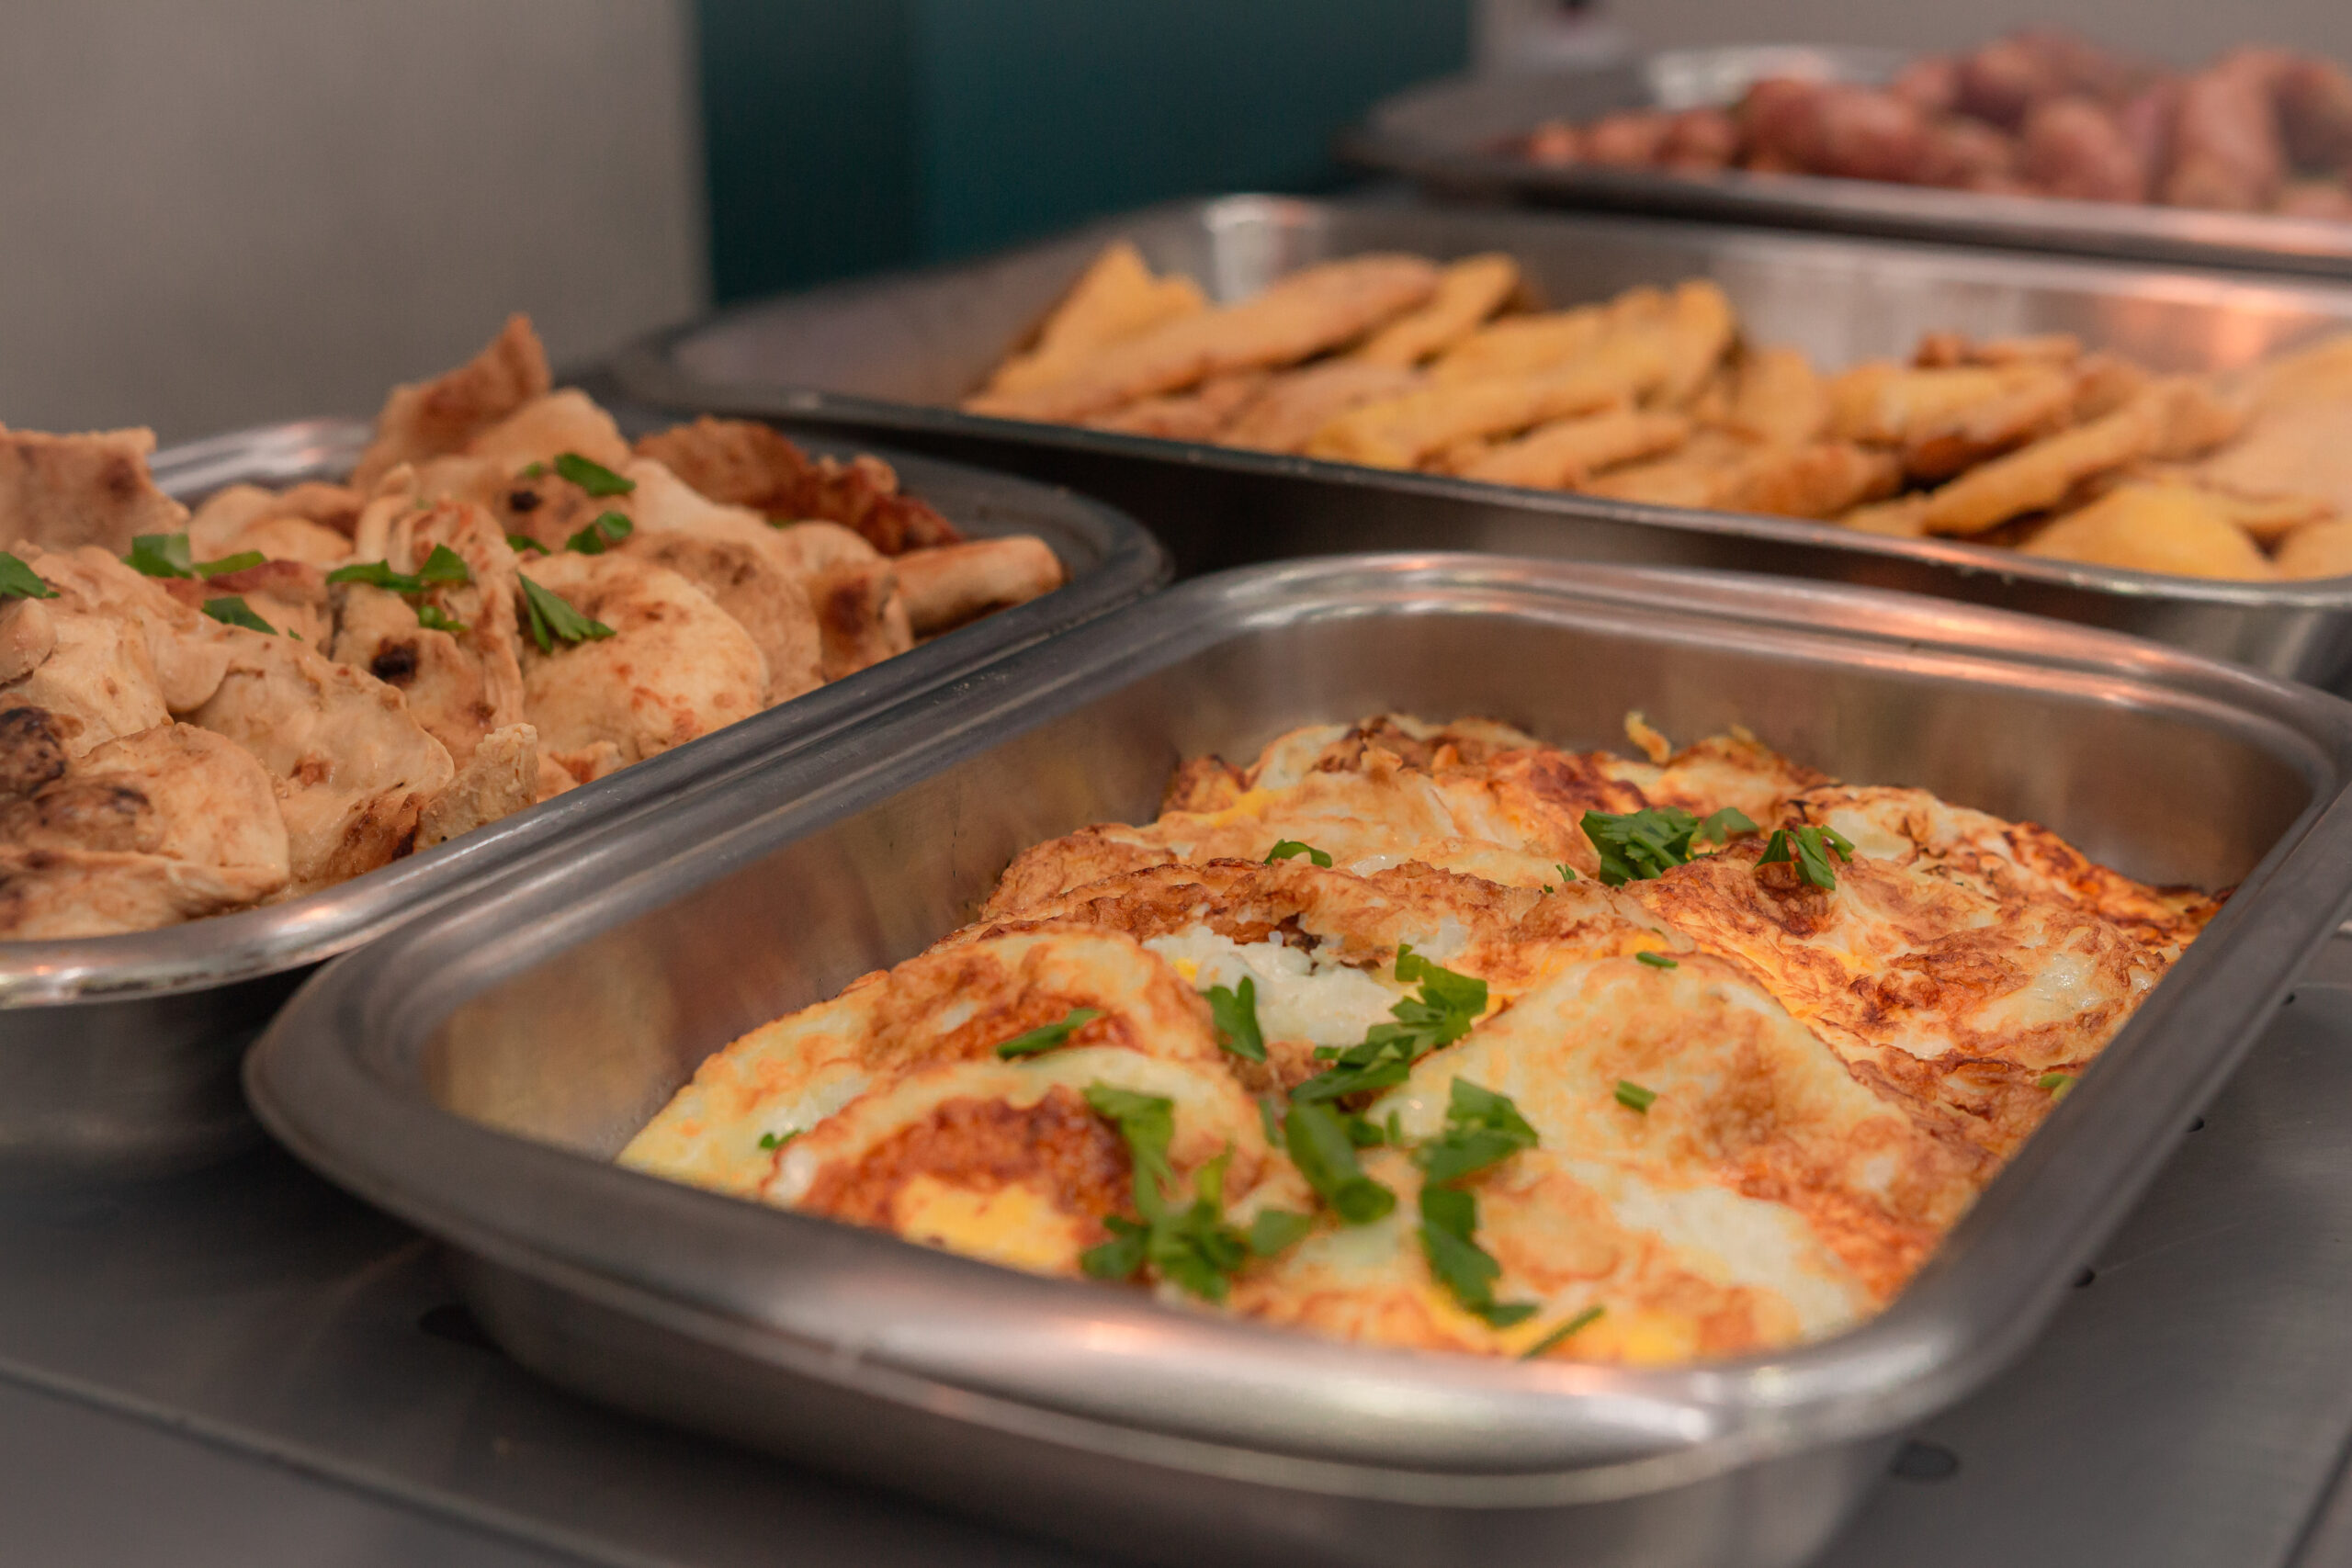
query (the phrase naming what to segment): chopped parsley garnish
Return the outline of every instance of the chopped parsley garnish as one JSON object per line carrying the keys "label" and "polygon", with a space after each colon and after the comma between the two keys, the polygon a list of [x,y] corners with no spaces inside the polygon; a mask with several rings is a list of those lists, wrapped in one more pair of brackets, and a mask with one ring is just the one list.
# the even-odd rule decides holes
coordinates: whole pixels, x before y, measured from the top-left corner
{"label": "chopped parsley garnish", "polygon": [[627,539],[634,532],[634,524],[628,516],[616,511],[608,511],[600,514],[589,525],[569,537],[566,542],[567,550],[588,555],[598,555]]}
{"label": "chopped parsley garnish", "polygon": [[267,558],[260,551],[247,550],[208,562],[197,563],[193,568],[196,577],[207,579],[224,575],[266,564]]}
{"label": "chopped parsley garnish", "polygon": [[999,1058],[1008,1060],[1051,1051],[1065,1045],[1073,1034],[1089,1023],[1103,1016],[1102,1010],[1080,1007],[1070,1010],[1059,1021],[1031,1030],[1001,1043],[995,1049]]}
{"label": "chopped parsley garnish", "polygon": [[417,619],[421,627],[447,632],[454,636],[464,633],[468,628],[467,624],[456,619],[435,605],[427,603],[417,607]]}
{"label": "chopped parsley garnish", "polygon": [[1256,1012],[1254,977],[1243,976],[1236,988],[1212,986],[1206,993],[1219,1045],[1229,1053],[1255,1063],[1266,1061],[1266,1049]]}
{"label": "chopped parsley garnish", "polygon": [[1628,1080],[1620,1079],[1615,1087],[1614,1096],[1618,1103],[1644,1115],[1658,1097],[1657,1092]]}
{"label": "chopped parsley garnish", "polygon": [[1294,1103],[1284,1122],[1284,1136],[1287,1152],[1310,1186],[1345,1224],[1360,1224],[1381,1219],[1395,1208],[1394,1191],[1363,1173],[1346,1123],[1339,1112],[1325,1104]]}
{"label": "chopped parsley garnish", "polygon": [[1534,1303],[1498,1303],[1493,1286],[1501,1274],[1500,1264],[1473,1240],[1478,1222],[1476,1195],[1456,1188],[1430,1183],[1421,1188],[1419,1239],[1432,1274],[1446,1286],[1460,1305],[1497,1329],[1522,1322],[1539,1310]]}
{"label": "chopped parsley garnish", "polygon": [[1855,846],[1832,828],[1804,825],[1792,829],[1775,829],[1758,864],[1795,863],[1804,880],[1822,890],[1835,890],[1837,884],[1830,855],[1850,863]]}
{"label": "chopped parsley garnish", "polygon": [[1562,886],[1578,880],[1577,874],[1574,868],[1564,863],[1557,863],[1555,867],[1560,874]]}
{"label": "chopped parsley garnish", "polygon": [[1736,807],[1725,807],[1712,814],[1701,823],[1690,838],[1693,847],[1702,842],[1711,842],[1719,846],[1727,845],[1733,836],[1758,831],[1757,824]]}
{"label": "chopped parsley garnish", "polygon": [[804,1129],[796,1129],[780,1134],[773,1132],[763,1134],[759,1141],[759,1147],[763,1150],[773,1150],[781,1149],[799,1135]]}
{"label": "chopped parsley garnish", "polygon": [[205,615],[221,623],[275,636],[277,629],[251,609],[243,596],[231,595],[212,598],[206,601],[201,608]]}
{"label": "chopped parsley garnish", "polygon": [[1563,1342],[1604,1315],[1605,1308],[1596,1303],[1581,1311],[1546,1334],[1521,1356],[1521,1360],[1539,1359]]}
{"label": "chopped parsley garnish", "polygon": [[1261,1258],[1275,1256],[1305,1237],[1312,1229],[1315,1222],[1312,1215],[1277,1209],[1267,1209],[1260,1212],[1253,1219],[1249,1235],[1250,1252]]}
{"label": "chopped parsley garnish", "polygon": [[1284,840],[1277,842],[1265,857],[1264,863],[1272,863],[1303,855],[1306,856],[1314,866],[1329,869],[1333,865],[1333,859],[1329,853],[1301,841]]}
{"label": "chopped parsley garnish", "polygon": [[571,644],[614,637],[613,628],[581,613],[561,597],[517,571],[517,577],[524,593],[526,626],[542,653],[552,653],[556,641]]}
{"label": "chopped parsley garnish", "polygon": [[535,479],[544,477],[547,471],[547,464],[534,460],[520,470],[517,477],[523,479]]}
{"label": "chopped parsley garnish", "polygon": [[550,553],[546,546],[530,536],[514,533],[509,533],[504,536],[511,548],[519,554],[526,551],[535,551],[541,554]]}
{"label": "chopped parsley garnish", "polygon": [[560,477],[578,486],[593,497],[603,498],[629,493],[637,488],[636,482],[576,453],[566,452],[556,456],[553,468]]}
{"label": "chopped parsley garnish", "polygon": [[1645,950],[1634,953],[1637,962],[1654,967],[1664,969],[1679,968],[1679,961],[1661,953]]}
{"label": "chopped parsley garnish", "polygon": [[1701,827],[1696,818],[1676,807],[1658,807],[1615,815],[1589,810],[1582,816],[1581,827],[1600,855],[1600,881],[1611,887],[1634,880],[1653,879],[1691,860],[1691,841]]}
{"label": "chopped parsley garnish", "polygon": [[1485,1170],[1538,1142],[1536,1134],[1509,1098],[1457,1077],[1452,1084],[1444,1132],[1414,1151],[1413,1161],[1425,1174],[1419,1199],[1421,1244],[1431,1271],[1464,1308],[1498,1328],[1522,1322],[1537,1310],[1535,1303],[1497,1303],[1492,1287],[1500,1274],[1500,1265],[1474,1240],[1478,1216],[1475,1194],[1448,1184]]}
{"label": "chopped parsley garnish", "polygon": [[1332,1061],[1331,1068],[1300,1085],[1293,1093],[1293,1101],[1327,1101],[1366,1090],[1389,1088],[1404,1082],[1413,1061],[1465,1035],[1487,1009],[1487,990],[1485,981],[1451,971],[1415,954],[1408,944],[1400,944],[1395,972],[1400,982],[1419,982],[1419,995],[1396,1002],[1390,1010],[1398,1022],[1374,1026],[1361,1044],[1344,1049],[1318,1048],[1317,1056]]}
{"label": "chopped parsley garnish", "polygon": [[1411,1156],[1428,1182],[1443,1183],[1476,1174],[1521,1150],[1537,1145],[1537,1135],[1510,1098],[1458,1077],[1453,1081],[1443,1133],[1416,1148]]}
{"label": "chopped parsley garnish", "polygon": [[188,538],[185,533],[134,536],[127,560],[133,569],[150,577],[187,579],[195,576]]}
{"label": "chopped parsley garnish", "polygon": [[11,553],[0,551],[0,597],[42,599],[59,597],[57,591],[50,587],[27,562]]}
{"label": "chopped parsley garnish", "polygon": [[1260,1099],[1257,1102],[1264,1137],[1269,1145],[1279,1146],[1283,1144],[1283,1134],[1280,1117],[1270,1099]]}
{"label": "chopped parsley garnish", "polygon": [[1223,1181],[1230,1147],[1197,1171],[1192,1202],[1181,1205],[1169,1190],[1173,1177],[1168,1152],[1174,1134],[1173,1100],[1097,1083],[1085,1092],[1090,1107],[1117,1126],[1130,1154],[1133,1197],[1141,1223],[1113,1214],[1103,1221],[1114,1238],[1081,1254],[1080,1266],[1091,1277],[1117,1280],[1128,1280],[1148,1264],[1158,1276],[1213,1303],[1225,1300],[1228,1279],[1253,1252],[1265,1257],[1304,1235],[1312,1220],[1276,1210],[1261,1213],[1246,1235],[1223,1218]]}
{"label": "chopped parsley garnish", "polygon": [[413,575],[397,572],[384,560],[354,563],[330,570],[325,580],[331,583],[360,583],[407,595],[421,594],[435,586],[470,584],[474,579],[464,558],[445,544],[435,544],[425,560]]}
{"label": "chopped parsley garnish", "polygon": [[2075,1075],[2061,1072],[2052,1072],[2041,1076],[2036,1081],[2037,1087],[2050,1092],[2053,1102],[2061,1099],[2070,1091],[2075,1081]]}

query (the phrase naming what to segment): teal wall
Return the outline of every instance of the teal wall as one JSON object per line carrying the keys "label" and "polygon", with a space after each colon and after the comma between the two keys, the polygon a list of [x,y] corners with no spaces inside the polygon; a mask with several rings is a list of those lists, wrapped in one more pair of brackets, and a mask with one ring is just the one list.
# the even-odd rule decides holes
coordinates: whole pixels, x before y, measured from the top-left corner
{"label": "teal wall", "polygon": [[1460,69],[1467,59],[1468,0],[704,0],[698,5],[715,299],[725,301],[897,264],[970,254],[1143,202],[1217,189],[1323,189],[1343,176],[1329,158],[1330,138],[1375,99],[1408,84]]}

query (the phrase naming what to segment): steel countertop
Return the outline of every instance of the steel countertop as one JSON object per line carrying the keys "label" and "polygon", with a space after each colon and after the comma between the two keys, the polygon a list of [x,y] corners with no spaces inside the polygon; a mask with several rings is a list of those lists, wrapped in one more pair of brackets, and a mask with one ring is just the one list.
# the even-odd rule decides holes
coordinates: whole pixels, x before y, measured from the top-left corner
{"label": "steel countertop", "polygon": [[[594,1406],[535,1380],[478,1338],[427,1241],[336,1192],[269,1147],[181,1183],[0,1202],[0,1559],[67,1568],[166,1557],[188,1568],[319,1563],[516,1568],[582,1562],[887,1568],[920,1562],[1036,1568],[1081,1562],[1072,1552]],[[2305,1568],[2352,1560],[2352,941],[2335,941],[2027,1359],[1977,1396],[1918,1428],[1891,1474],[1820,1568],[2235,1564]]]}

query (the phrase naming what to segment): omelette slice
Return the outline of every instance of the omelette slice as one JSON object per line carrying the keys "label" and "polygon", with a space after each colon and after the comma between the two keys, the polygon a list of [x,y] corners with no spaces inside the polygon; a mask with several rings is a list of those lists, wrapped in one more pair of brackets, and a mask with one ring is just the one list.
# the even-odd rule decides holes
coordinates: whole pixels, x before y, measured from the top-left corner
{"label": "omelette slice", "polygon": [[1914,1106],[1933,1127],[2006,1157],[2049,1111],[2052,1092],[2101,1051],[2217,905],[2201,895],[2163,894],[2093,864],[2046,830],[1950,806],[1921,790],[1831,787],[1795,797],[1787,821],[1826,824],[1852,841],[1853,858],[1836,866],[1834,890],[1759,874],[1760,836],[1626,889],[1647,911],[1704,949],[1736,959],[1789,1010],[1821,1034],[1860,1077]]}
{"label": "omelette slice", "polygon": [[[1174,1109],[1170,1163],[1181,1179],[1230,1150],[1223,1179],[1227,1197],[1244,1196],[1271,1176],[1293,1202],[1303,1202],[1295,1175],[1272,1169],[1255,1105],[1221,1064],[1204,1005],[1166,965],[1123,934],[1048,927],[938,949],[853,984],[841,997],[760,1028],[707,1059],[687,1087],[621,1152],[621,1163],[666,1177],[892,1231],[907,1238],[1046,1273],[1077,1273],[1081,1252],[1107,1238],[1106,1217],[1133,1213],[1130,1158],[1114,1128],[1088,1107],[1087,1090],[1101,1084],[1168,1099]],[[1001,1046],[1051,1038],[1052,1047],[1007,1057]]]}
{"label": "omelette slice", "polygon": [[1502,1267],[1495,1295],[1539,1309],[1520,1322],[1495,1328],[1467,1311],[1431,1274],[1411,1217],[1420,1179],[1410,1159],[1387,1149],[1364,1169],[1398,1189],[1397,1211],[1377,1225],[1323,1231],[1239,1284],[1236,1310],[1351,1338],[1432,1348],[1522,1351],[1557,1323],[1601,1308],[1568,1348],[1577,1358],[1656,1363],[1749,1353],[1837,1331],[1890,1298],[1967,1205],[1989,1163],[1955,1155],[1852,1077],[1834,1054],[1733,966],[1692,954],[1668,966],[1630,957],[1599,957],[1563,968],[1456,1045],[1423,1059],[1406,1084],[1367,1109],[1365,1118],[1418,1143],[1439,1134],[1456,1078],[1510,1099],[1539,1141],[1474,1179],[1480,1243]]}
{"label": "omelette slice", "polygon": [[1229,858],[1260,861],[1285,842],[1306,846],[1336,866],[1366,874],[1409,863],[1473,874],[1509,886],[1537,887],[1562,882],[1562,868],[1589,878],[1600,864],[1580,825],[1587,810],[1620,815],[1655,805],[1681,807],[1702,818],[1728,805],[1760,821],[1773,817],[1790,794],[1826,781],[1741,734],[1714,738],[1659,762],[1635,762],[1604,752],[1577,753],[1548,746],[1512,728],[1481,719],[1440,726],[1402,715],[1384,715],[1351,726],[1307,727],[1275,739],[1247,771],[1203,758],[1180,770],[1161,816],[1148,826],[1098,825],[1032,848],[1014,859],[983,912],[1001,919],[1115,873],[1161,864]]}

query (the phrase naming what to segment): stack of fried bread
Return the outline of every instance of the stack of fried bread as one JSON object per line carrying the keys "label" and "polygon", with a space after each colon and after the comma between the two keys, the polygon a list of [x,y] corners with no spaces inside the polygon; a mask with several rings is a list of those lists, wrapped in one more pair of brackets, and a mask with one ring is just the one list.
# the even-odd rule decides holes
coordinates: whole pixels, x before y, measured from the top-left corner
{"label": "stack of fried bread", "polygon": [[2217,907],[2203,894],[2148,887],[2094,863],[2045,829],[1948,804],[1923,790],[1840,784],[1735,731],[1677,752],[1636,715],[1627,724],[1645,759],[1565,750],[1489,720],[1437,725],[1393,715],[1281,736],[1247,770],[1203,758],[1181,769],[1155,823],[1091,827],[1019,854],[972,926],[715,1054],[619,1156],[629,1167],[1046,1274],[1125,1281],[1249,1317],[1380,1345],[1655,1364],[1759,1352],[1833,1333],[1883,1307],[2122,1024]]}
{"label": "stack of fried bread", "polygon": [[0,939],[67,938],[152,929],[327,887],[693,739],[1061,582],[1061,564],[1040,539],[967,540],[874,457],[813,461],[766,425],[707,419],[628,444],[605,412],[577,389],[553,389],[538,339],[518,316],[477,359],[433,381],[394,389],[349,482],[228,487],[190,512],[157,489],[148,469],[149,431],[58,435],[0,430]]}
{"label": "stack of fried bread", "polygon": [[2352,574],[2352,337],[2337,337],[2226,376],[2164,376],[2063,334],[1974,342],[1947,332],[1928,335],[1909,364],[1876,360],[1829,375],[1795,349],[1747,343],[1724,291],[1703,279],[1559,310],[1532,310],[1512,259],[1488,254],[1442,265],[1408,255],[1370,254],[1306,267],[1244,302],[1215,308],[1188,279],[1154,276],[1133,247],[1120,243],[1098,257],[1024,349],[1001,366],[967,410],[1655,503],[1833,521],[1872,534],[1962,538],[2055,559],[2177,574],[2260,581]]}

